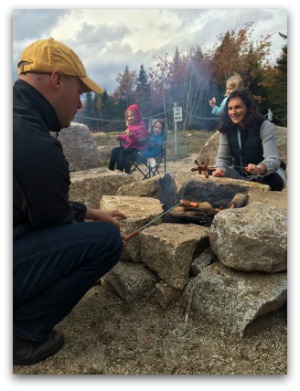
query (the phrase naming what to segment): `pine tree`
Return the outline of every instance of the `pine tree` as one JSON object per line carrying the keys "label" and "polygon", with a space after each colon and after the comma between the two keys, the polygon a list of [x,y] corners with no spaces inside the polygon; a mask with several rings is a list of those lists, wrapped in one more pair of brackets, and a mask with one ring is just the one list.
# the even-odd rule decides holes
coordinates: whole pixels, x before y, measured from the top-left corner
{"label": "pine tree", "polygon": [[136,80],[136,102],[139,106],[144,116],[146,116],[151,115],[152,111],[151,104],[151,86],[149,82],[148,81],[148,77],[145,71],[143,64],[141,64],[139,75],[137,79]]}
{"label": "pine tree", "polygon": [[93,102],[94,116],[96,120],[96,124],[95,128],[93,125],[93,128],[97,129],[100,127],[98,126],[103,126],[102,117],[102,109],[103,107],[102,94],[99,94],[95,93],[94,96]]}
{"label": "pine tree", "polygon": [[95,119],[94,114],[94,104],[93,93],[91,92],[87,92],[85,98],[84,105],[84,109],[83,114],[84,112],[84,118],[82,122],[84,122],[91,130],[96,127]]}
{"label": "pine tree", "polygon": [[[273,112],[274,118],[274,122],[281,126],[287,126],[287,50],[288,50],[286,43],[282,48],[282,52],[280,56],[277,60],[277,64],[275,76],[273,79],[273,85],[270,91],[270,102],[271,108]],[[279,33],[283,39],[287,40],[287,36],[283,34]]]}
{"label": "pine tree", "polygon": [[176,47],[174,56],[173,57],[173,61],[171,67],[170,91],[170,96],[174,103],[175,101],[180,107],[182,104],[183,97],[182,94],[183,84],[184,82],[182,78],[183,65],[183,61],[180,57],[180,53],[178,49],[178,47]]}

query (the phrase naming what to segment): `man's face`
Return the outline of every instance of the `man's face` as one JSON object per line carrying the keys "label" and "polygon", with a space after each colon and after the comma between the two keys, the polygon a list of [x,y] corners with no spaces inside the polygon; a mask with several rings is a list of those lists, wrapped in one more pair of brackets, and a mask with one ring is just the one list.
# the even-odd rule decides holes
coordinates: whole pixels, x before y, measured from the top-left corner
{"label": "man's face", "polygon": [[60,122],[61,128],[65,128],[70,126],[71,121],[73,120],[76,113],[78,109],[82,108],[81,95],[83,92],[83,87],[81,82],[79,78],[75,77],[67,76],[63,75],[61,93],[59,99],[59,104],[56,108],[56,112],[58,116]]}

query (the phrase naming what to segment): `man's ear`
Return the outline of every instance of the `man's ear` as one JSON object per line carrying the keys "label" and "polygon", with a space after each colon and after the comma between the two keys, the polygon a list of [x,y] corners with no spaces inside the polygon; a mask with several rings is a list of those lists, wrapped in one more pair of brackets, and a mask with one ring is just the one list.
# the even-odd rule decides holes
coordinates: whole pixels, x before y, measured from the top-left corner
{"label": "man's ear", "polygon": [[60,71],[53,71],[51,75],[51,79],[52,83],[55,88],[60,88],[63,78],[63,73]]}

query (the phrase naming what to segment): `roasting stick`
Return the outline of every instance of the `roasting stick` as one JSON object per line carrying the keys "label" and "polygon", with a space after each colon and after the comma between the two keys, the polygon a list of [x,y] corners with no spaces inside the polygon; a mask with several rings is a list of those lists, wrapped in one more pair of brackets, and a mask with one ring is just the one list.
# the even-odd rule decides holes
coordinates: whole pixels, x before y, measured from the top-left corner
{"label": "roasting stick", "polygon": [[[197,160],[194,161],[196,165],[196,167],[192,168],[191,171],[193,172],[198,171],[200,175],[203,172],[206,178],[208,178],[210,173],[214,172],[216,169],[216,167],[210,166],[209,165],[209,159],[205,159],[207,160],[201,162],[201,163]],[[254,175],[247,172],[247,167],[246,167],[234,165],[230,167],[242,169],[247,175],[248,179],[250,179],[258,176],[256,175]]]}
{"label": "roasting stick", "polygon": [[173,209],[181,204],[179,203],[177,203],[177,204],[170,208],[166,211],[162,213],[146,224],[137,230],[133,230],[132,232],[127,235],[123,235],[123,241],[126,241],[137,235],[143,230],[150,225],[155,221],[168,213]]}
{"label": "roasting stick", "polygon": [[193,286],[190,290],[188,302],[186,311],[185,316],[185,323],[189,322],[188,321],[191,308],[193,297],[195,287]]}

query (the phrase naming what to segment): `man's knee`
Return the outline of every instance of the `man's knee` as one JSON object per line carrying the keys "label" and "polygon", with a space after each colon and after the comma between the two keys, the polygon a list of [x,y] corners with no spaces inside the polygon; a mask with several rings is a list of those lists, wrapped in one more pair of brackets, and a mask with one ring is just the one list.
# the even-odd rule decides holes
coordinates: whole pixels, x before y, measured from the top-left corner
{"label": "man's knee", "polygon": [[116,256],[121,255],[123,248],[123,243],[122,238],[120,232],[118,228],[112,224],[108,223],[98,223],[92,222],[94,223],[89,223],[91,224],[91,228],[94,228],[96,237],[99,237],[99,242],[101,239],[101,245],[105,247],[110,252],[117,254]]}

